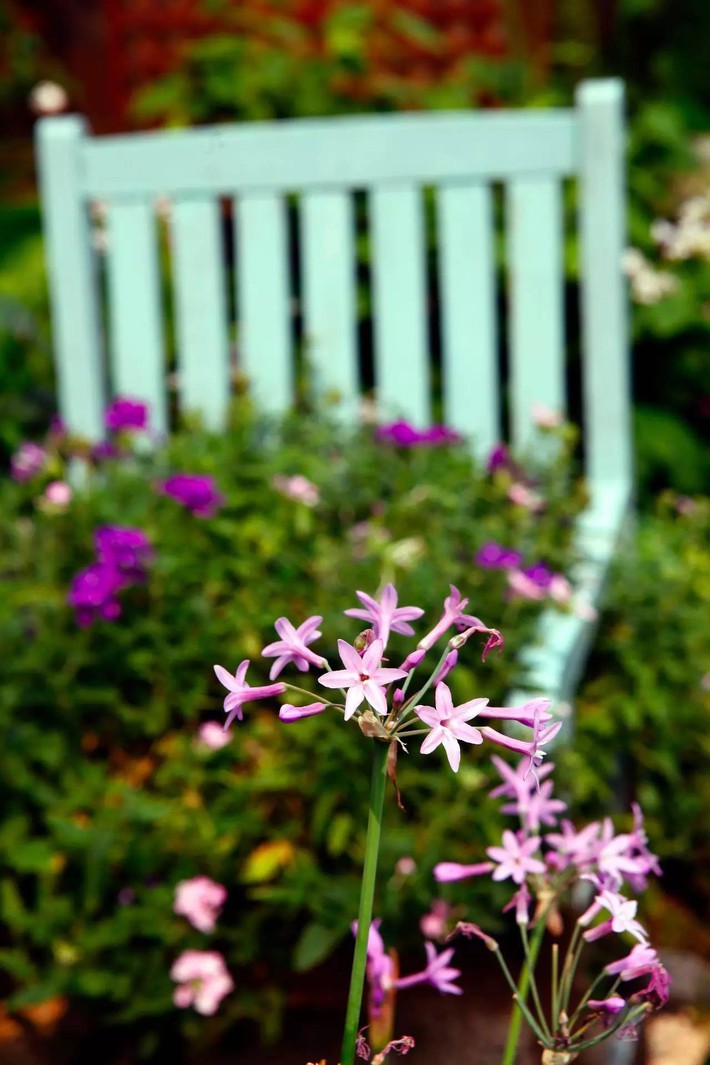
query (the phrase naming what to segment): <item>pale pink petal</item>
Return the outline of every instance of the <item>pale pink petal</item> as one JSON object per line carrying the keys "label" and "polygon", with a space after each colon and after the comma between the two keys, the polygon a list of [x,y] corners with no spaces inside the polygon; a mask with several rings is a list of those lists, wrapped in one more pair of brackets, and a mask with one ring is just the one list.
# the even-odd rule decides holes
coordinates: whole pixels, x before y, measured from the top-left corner
{"label": "pale pink petal", "polygon": [[362,688],[365,696],[372,707],[380,714],[384,716],[388,713],[388,709],[385,694],[382,688],[372,680],[364,681]]}
{"label": "pale pink petal", "polygon": [[460,764],[461,754],[459,743],[453,734],[448,729],[443,729],[443,744],[450,764],[453,771],[457,772]]}
{"label": "pale pink petal", "polygon": [[338,643],[338,648],[341,659],[346,668],[354,672],[359,675],[364,672],[363,667],[363,660],[354,647],[339,638]]}
{"label": "pale pink petal", "polygon": [[419,751],[423,754],[427,754],[432,752],[441,744],[444,739],[445,731],[442,727],[437,725],[431,731],[425,738]]}
{"label": "pale pink petal", "polygon": [[349,720],[362,702],[365,696],[362,686],[357,685],[349,688],[346,696],[344,720]]}
{"label": "pale pink petal", "polygon": [[236,678],[220,665],[215,664],[213,668],[217,678],[224,687],[233,692],[239,690],[241,683],[236,680]]}
{"label": "pale pink petal", "polygon": [[359,683],[359,674],[352,670],[336,670],[325,674],[318,678],[318,683],[328,688],[340,688]]}

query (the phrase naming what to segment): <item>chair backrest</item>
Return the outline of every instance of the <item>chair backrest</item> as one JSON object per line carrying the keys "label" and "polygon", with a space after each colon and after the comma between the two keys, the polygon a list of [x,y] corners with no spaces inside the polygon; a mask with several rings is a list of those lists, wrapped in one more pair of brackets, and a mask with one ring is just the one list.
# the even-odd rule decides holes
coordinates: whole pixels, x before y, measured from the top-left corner
{"label": "chair backrest", "polygon": [[[180,405],[200,411],[209,426],[221,426],[230,390],[230,339],[235,322],[239,364],[259,405],[267,411],[283,410],[293,401],[296,321],[319,389],[338,392],[349,410],[361,390],[358,358],[355,193],[366,194],[376,397],[381,410],[426,426],[432,414],[424,189],[434,189],[442,401],[445,422],[470,437],[480,455],[502,438],[494,186],[504,186],[505,250],[508,284],[508,376],[505,387],[511,442],[525,445],[535,402],[562,412],[566,409],[562,192],[567,178],[578,182],[582,350],[583,425],[588,476],[594,481],[631,482],[625,288],[620,267],[624,240],[623,89],[620,81],[583,82],[573,108],[489,113],[444,112],[301,120],[92,138],[79,115],[42,119],[37,130],[61,414],[72,429],[98,439],[107,390],[149,400],[158,428],[168,429],[165,320],[155,201],[167,199]],[[99,200],[106,208],[106,305],[91,236],[90,206]],[[233,272],[224,251],[223,198],[233,201]],[[289,218],[297,204],[298,260],[293,263]],[[105,318],[108,354],[102,350]]]}

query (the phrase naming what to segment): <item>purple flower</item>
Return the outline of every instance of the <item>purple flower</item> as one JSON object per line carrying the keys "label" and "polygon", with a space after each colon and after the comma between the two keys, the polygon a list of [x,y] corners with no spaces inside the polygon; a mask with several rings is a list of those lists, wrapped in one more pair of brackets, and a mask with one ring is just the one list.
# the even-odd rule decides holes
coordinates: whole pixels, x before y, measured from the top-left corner
{"label": "purple flower", "polygon": [[424,612],[420,607],[397,607],[398,595],[393,585],[389,582],[384,589],[379,602],[361,590],[356,593],[365,608],[351,608],[344,611],[346,615],[371,623],[376,637],[386,646],[391,631],[412,637],[414,631],[408,622],[420,618]]}
{"label": "purple flower", "polygon": [[141,431],[147,429],[149,417],[149,406],[142,401],[128,397],[116,397],[106,410],[104,414],[104,422],[107,429],[112,432],[127,431]]}
{"label": "purple flower", "polygon": [[328,688],[348,688],[345,704],[345,720],[349,719],[365,699],[381,715],[388,714],[384,687],[393,681],[406,677],[406,673],[401,669],[381,668],[383,648],[382,640],[376,639],[369,645],[361,657],[354,647],[342,640],[338,641],[339,654],[346,669],[328,672],[319,678],[319,683]]}
{"label": "purple flower", "polygon": [[380,442],[389,443],[399,447],[406,448],[421,446],[436,446],[449,443],[459,442],[461,438],[457,432],[443,425],[435,425],[423,430],[418,429],[406,420],[402,420],[378,427],[375,431],[375,438]]}
{"label": "purple flower", "polygon": [[196,475],[184,473],[178,473],[168,478],[158,486],[158,490],[175,500],[198,517],[207,518],[213,516],[224,501],[224,497],[220,494],[212,477],[207,475]]}
{"label": "purple flower", "polygon": [[80,571],[73,579],[67,597],[68,603],[74,607],[76,621],[79,626],[86,627],[98,619],[114,620],[121,614],[121,607],[116,597],[118,592],[126,583],[125,577],[113,566],[97,562]]}
{"label": "purple flower", "polygon": [[491,474],[499,470],[511,470],[513,465],[509,451],[506,445],[501,443],[494,446],[489,453],[486,463],[486,470]]}
{"label": "purple flower", "polygon": [[11,457],[11,476],[15,481],[23,482],[31,479],[44,468],[47,458],[47,451],[38,444],[31,442],[24,442]]}
{"label": "purple flower", "polygon": [[415,714],[432,728],[424,740],[420,749],[422,754],[429,754],[442,743],[452,770],[458,772],[461,755],[459,740],[473,744],[481,744],[483,739],[480,731],[466,723],[469,719],[476,717],[480,710],[489,703],[487,699],[473,699],[454,708],[450,690],[445,683],[439,683],[435,690],[435,708],[427,705],[415,707]]}
{"label": "purple flower", "polygon": [[553,573],[543,562],[539,562],[522,571],[526,577],[540,588],[544,590],[548,589],[554,577]]}
{"label": "purple flower", "polygon": [[646,987],[633,995],[630,1000],[632,1004],[647,1002],[654,1011],[663,1007],[668,1002],[671,979],[665,967],[660,963],[652,969],[650,981]]}
{"label": "purple flower", "polygon": [[152,557],[152,547],[146,535],[139,529],[117,526],[103,526],[95,531],[94,540],[98,561],[117,570],[126,577],[132,580],[143,580],[145,567]]}
{"label": "purple flower", "polygon": [[524,839],[510,830],[504,830],[502,840],[503,846],[488,847],[486,852],[493,861],[497,863],[491,878],[496,881],[512,878],[516,884],[521,885],[529,874],[543,873],[547,870],[544,862],[532,856],[540,847],[540,838],[535,836]]}
{"label": "purple flower", "polygon": [[425,969],[419,973],[413,974],[407,977],[397,979],[394,986],[399,990],[423,983],[429,983],[441,992],[459,995],[463,993],[462,989],[452,982],[461,975],[461,971],[448,966],[454,952],[453,948],[448,948],[438,954],[436,948],[432,943],[427,941],[424,945],[427,955],[427,964]]}
{"label": "purple flower", "polygon": [[553,826],[557,823],[557,815],[567,809],[566,802],[552,797],[553,784],[552,780],[547,780],[538,787],[533,786],[525,795],[521,793],[516,802],[502,806],[502,812],[518,815],[528,831],[537,832],[543,824]]}
{"label": "purple flower", "polygon": [[476,553],[474,560],[478,566],[488,569],[512,569],[520,564],[522,557],[519,552],[504,547],[492,541],[487,541]]}
{"label": "purple flower", "polygon": [[322,620],[322,616],[313,616],[304,621],[297,629],[284,617],[277,619],[274,626],[281,639],[266,646],[262,652],[262,657],[276,657],[270,671],[270,679],[274,680],[288,663],[292,662],[302,672],[308,671],[309,663],[321,669],[327,664],[325,659],[308,648],[308,644],[321,637],[318,627]]}
{"label": "purple flower", "polygon": [[603,1027],[608,1028],[620,1012],[626,1008],[627,1002],[620,996],[614,995],[606,999],[601,1000],[591,999],[586,1003],[586,1008],[600,1017]]}
{"label": "purple flower", "polygon": [[284,694],[286,690],[286,685],[282,683],[252,687],[246,683],[245,677],[250,663],[248,659],[241,662],[234,676],[220,665],[214,665],[214,671],[219,681],[230,693],[224,699],[224,709],[228,716],[224,725],[225,729],[229,727],[236,716],[241,721],[243,717],[242,707],[246,702],[269,698]]}

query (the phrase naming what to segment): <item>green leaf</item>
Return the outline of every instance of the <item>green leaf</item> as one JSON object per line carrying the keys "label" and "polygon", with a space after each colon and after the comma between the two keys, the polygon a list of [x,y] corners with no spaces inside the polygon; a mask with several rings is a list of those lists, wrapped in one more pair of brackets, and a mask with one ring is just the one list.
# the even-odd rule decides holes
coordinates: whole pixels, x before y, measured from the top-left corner
{"label": "green leaf", "polygon": [[307,925],[298,941],[294,951],[293,961],[294,969],[299,972],[307,971],[323,961],[332,951],[342,936],[342,929],[329,928],[313,921],[311,924]]}

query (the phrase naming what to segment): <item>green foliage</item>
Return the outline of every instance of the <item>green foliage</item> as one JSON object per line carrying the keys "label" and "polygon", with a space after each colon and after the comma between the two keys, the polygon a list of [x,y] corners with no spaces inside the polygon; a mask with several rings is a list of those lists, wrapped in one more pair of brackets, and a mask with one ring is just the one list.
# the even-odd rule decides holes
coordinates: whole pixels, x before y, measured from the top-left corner
{"label": "green foliage", "polygon": [[705,908],[709,899],[707,813],[710,802],[710,781],[707,770],[710,747],[707,724],[710,701],[710,661],[708,657],[707,626],[710,591],[710,500],[690,500],[668,494],[660,499],[656,512],[642,521],[635,538],[618,561],[587,682],[578,699],[574,743],[562,763],[582,812],[591,817],[598,815],[599,803],[607,804],[620,797],[622,809],[635,799],[645,811],[652,848],[671,869],[678,862],[683,870],[680,881],[685,899],[691,898],[694,890],[702,893]]}
{"label": "green foliage", "polygon": [[[566,449],[537,477],[548,510],[538,518],[507,500],[508,475],[475,471],[463,446],[405,451],[374,442],[371,431],[336,432],[315,417],[294,417],[280,427],[255,424],[243,412],[239,425],[219,438],[195,429],[177,434],[155,455],[131,454],[85,470],[84,483],[64,513],[35,505],[45,481],[63,471],[56,451],[46,471],[27,483],[0,482],[0,567],[4,588],[0,611],[3,682],[0,691],[2,825],[0,829],[0,919],[5,930],[2,958],[13,987],[9,1008],[60,993],[92,1007],[96,1015],[120,1024],[172,1017],[170,963],[187,946],[223,949],[237,986],[220,1013],[220,1026],[248,1016],[272,1026],[289,971],[310,968],[347,937],[356,910],[369,778],[369,742],[327,715],[287,727],[279,722],[273,705],[251,704],[227,747],[212,753],[195,743],[199,721],[222,719],[222,692],[211,673],[214,661],[231,669],[250,656],[249,683],[264,682],[270,663],[258,657],[281,614],[295,621],[322,612],[330,659],[336,661],[335,637],[354,638],[358,623],[342,616],[358,588],[374,592],[386,580],[396,581],[403,603],[420,603],[433,625],[451,581],[471,596],[471,609],[506,633],[506,652],[481,666],[480,647],[467,646],[452,680],[459,696],[488,695],[496,706],[517,679],[516,652],[530,639],[539,605],[506,599],[504,575],[475,568],[471,556],[489,538],[514,546],[562,571],[569,567],[571,520],[583,501],[583,490],[569,481]],[[403,938],[429,906],[434,862],[479,852],[496,835],[495,817],[483,798],[489,783],[487,758],[473,751],[455,779],[441,757],[419,758],[415,746],[410,757],[400,756],[399,777],[406,813],[389,800],[381,867],[384,881],[377,910]],[[93,560],[93,530],[106,523],[140,527],[156,548],[147,582],[122,591],[123,615],[79,630],[65,596],[73,574]],[[230,897],[217,933],[207,940],[171,912],[175,883],[201,873],[227,885]],[[180,470],[213,474],[226,500],[212,519],[199,519],[154,489],[161,476]],[[272,485],[274,474],[303,473],[319,486],[321,502],[312,508],[283,495]],[[415,854],[419,872],[409,878],[393,873],[398,857]],[[390,649],[391,662],[411,650],[411,642],[396,636]],[[476,887],[482,908],[491,910],[490,885]],[[193,1033],[207,1024],[183,1013],[179,1020]]]}

